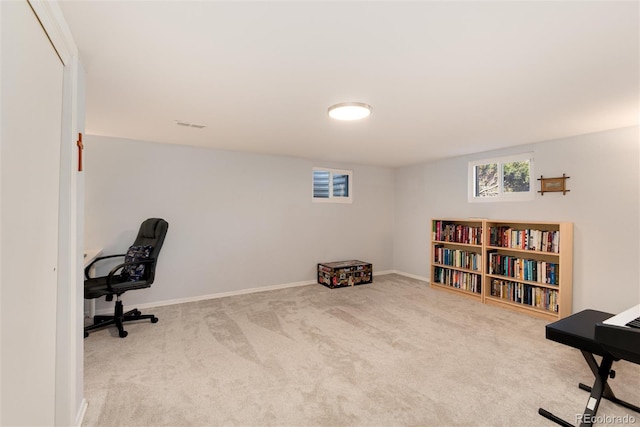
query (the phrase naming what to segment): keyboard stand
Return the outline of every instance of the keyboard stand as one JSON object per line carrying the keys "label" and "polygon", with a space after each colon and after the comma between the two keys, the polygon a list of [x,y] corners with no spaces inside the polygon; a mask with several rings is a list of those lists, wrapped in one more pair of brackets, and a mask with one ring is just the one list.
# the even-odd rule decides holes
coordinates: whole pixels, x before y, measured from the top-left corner
{"label": "keyboard stand", "polygon": [[[633,411],[640,413],[640,407],[618,399],[609,386],[608,378],[615,378],[615,371],[611,369],[614,362],[620,360],[613,356],[598,344],[594,338],[595,324],[603,321],[613,316],[612,314],[593,310],[585,310],[557,321],[546,326],[546,338],[579,349],[596,379],[592,387],[580,383],[579,388],[591,393],[584,411],[578,420],[581,427],[592,426],[602,397]],[[564,427],[572,427],[574,425],[539,407],[538,413],[544,417]],[[597,364],[594,354],[602,357],[600,365]]]}

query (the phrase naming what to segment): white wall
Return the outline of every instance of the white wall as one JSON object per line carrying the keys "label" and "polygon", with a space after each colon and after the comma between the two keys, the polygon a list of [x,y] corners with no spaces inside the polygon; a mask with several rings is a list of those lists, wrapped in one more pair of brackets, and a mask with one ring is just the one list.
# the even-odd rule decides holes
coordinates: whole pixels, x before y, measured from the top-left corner
{"label": "white wall", "polygon": [[[549,141],[455,158],[397,169],[395,177],[395,200],[394,269],[414,275],[429,278],[429,219],[437,217],[478,217],[498,219],[569,221],[574,223],[574,263],[573,312],[589,308],[617,313],[640,301],[640,280],[638,276],[638,261],[640,257],[639,198],[639,128],[633,127]],[[536,194],[535,200],[526,202],[494,203],[468,203],[467,198],[467,169],[468,161],[531,151],[535,155],[534,176],[556,177],[565,173],[569,178],[567,186],[571,191],[564,196],[560,193]],[[539,190],[539,181],[535,181],[536,190]]]}
{"label": "white wall", "polygon": [[[141,222],[148,217],[161,217],[169,221],[169,230],[161,253],[154,285],[150,289],[128,292],[122,297],[126,307],[140,303],[153,303],[241,290],[316,280],[316,263],[348,259],[358,259],[373,263],[374,272],[393,269],[393,251],[394,171],[388,168],[319,162],[301,159],[188,147],[87,135],[85,142],[85,240],[87,248],[102,247],[104,254],[123,253],[133,241]],[[353,204],[320,204],[311,202],[311,173],[313,165],[353,170]],[[97,310],[112,309],[112,303],[105,304],[102,299],[97,302]]]}
{"label": "white wall", "polygon": [[[428,279],[430,217],[483,217],[499,219],[566,221],[574,222],[574,312],[588,307],[618,313],[640,299],[636,265],[640,257],[639,158],[638,128],[633,127],[499,150],[391,170],[367,166],[319,163],[301,159],[232,152],[94,136],[86,136],[86,248],[103,247],[105,253],[123,253],[135,237],[139,223],[147,217],[162,216],[171,223],[154,285],[150,289],[126,293],[125,304],[154,303],[261,287],[314,280],[316,262],[353,258],[373,262],[375,272],[395,270]],[[471,160],[534,151],[535,177],[569,175],[567,196],[557,193],[537,194],[534,201],[503,203],[467,203],[467,163]],[[310,200],[310,171],[312,166],[354,169],[354,204],[313,204]],[[113,307],[98,300],[98,309],[109,310]]]}

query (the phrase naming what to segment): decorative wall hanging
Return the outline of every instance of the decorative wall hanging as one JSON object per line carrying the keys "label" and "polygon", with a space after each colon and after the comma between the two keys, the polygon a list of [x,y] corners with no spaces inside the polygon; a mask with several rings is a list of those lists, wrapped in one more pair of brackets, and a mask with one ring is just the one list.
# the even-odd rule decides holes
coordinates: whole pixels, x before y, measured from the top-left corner
{"label": "decorative wall hanging", "polygon": [[541,190],[537,192],[540,192],[543,196],[545,192],[562,192],[564,196],[565,194],[571,190],[566,189],[566,180],[571,177],[567,177],[564,173],[562,177],[546,178],[542,176],[537,180],[541,181]]}

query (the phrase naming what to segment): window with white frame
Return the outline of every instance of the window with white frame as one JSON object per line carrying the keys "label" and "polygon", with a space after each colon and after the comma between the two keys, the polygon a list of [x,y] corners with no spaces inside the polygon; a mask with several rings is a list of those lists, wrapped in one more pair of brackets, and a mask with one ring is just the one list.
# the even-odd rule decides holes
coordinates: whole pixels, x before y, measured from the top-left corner
{"label": "window with white frame", "polygon": [[469,186],[468,197],[468,202],[486,202],[532,200],[535,194],[531,178],[533,174],[533,153],[523,153],[523,154],[473,161],[469,162],[468,175]]}
{"label": "window with white frame", "polygon": [[312,201],[317,202],[342,203],[352,203],[353,182],[352,181],[352,171],[346,170],[342,170],[314,167],[312,171]]}

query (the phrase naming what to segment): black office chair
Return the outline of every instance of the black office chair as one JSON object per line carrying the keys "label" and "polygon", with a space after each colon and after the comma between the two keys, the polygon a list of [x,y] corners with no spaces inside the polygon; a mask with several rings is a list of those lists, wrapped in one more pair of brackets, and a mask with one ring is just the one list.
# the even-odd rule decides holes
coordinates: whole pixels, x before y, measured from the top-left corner
{"label": "black office chair", "polygon": [[[165,220],[157,218],[149,218],[142,223],[136,239],[126,254],[113,255],[98,257],[85,268],[84,299],[93,299],[105,296],[107,301],[112,301],[115,294],[116,298],[114,316],[95,315],[93,319],[93,324],[84,328],[84,338],[88,336],[90,331],[112,325],[117,327],[121,338],[127,337],[128,332],[124,330],[123,323],[129,321],[148,319],[155,324],[159,319],[153,315],[142,315],[138,309],[133,309],[123,314],[123,305],[120,297],[125,291],[147,288],[154,282],[157,260],[168,229],[168,224]],[[124,257],[124,263],[118,264],[106,276],[90,278],[89,272],[96,262],[116,257]]]}

